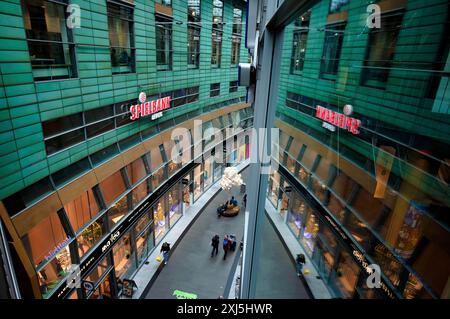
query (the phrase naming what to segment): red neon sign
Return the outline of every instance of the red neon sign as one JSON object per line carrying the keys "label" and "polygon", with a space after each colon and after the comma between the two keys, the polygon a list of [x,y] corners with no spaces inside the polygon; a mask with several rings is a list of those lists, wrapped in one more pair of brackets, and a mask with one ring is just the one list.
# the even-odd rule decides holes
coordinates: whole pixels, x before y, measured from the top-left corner
{"label": "red neon sign", "polygon": [[316,116],[324,121],[336,126],[341,127],[339,128],[345,129],[353,134],[360,134],[358,129],[361,125],[361,121],[359,120],[334,111],[328,109],[318,105],[316,108]]}
{"label": "red neon sign", "polygon": [[143,117],[157,113],[170,108],[170,100],[171,100],[170,96],[152,101],[147,102],[140,104],[134,105],[130,107],[131,116],[130,119],[133,120],[140,118],[138,117]]}

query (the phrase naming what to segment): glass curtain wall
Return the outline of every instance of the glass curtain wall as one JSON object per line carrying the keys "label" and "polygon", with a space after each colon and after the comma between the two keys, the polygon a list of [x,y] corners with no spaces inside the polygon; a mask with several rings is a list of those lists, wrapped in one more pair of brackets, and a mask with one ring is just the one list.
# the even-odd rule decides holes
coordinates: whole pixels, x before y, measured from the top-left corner
{"label": "glass curtain wall", "polygon": [[[254,245],[256,259],[252,264],[250,297],[309,298],[297,276],[293,261],[298,253],[306,255],[305,278],[312,281],[317,274],[326,285],[328,297],[351,298],[419,298],[448,298],[450,271],[450,253],[445,243],[450,240],[449,224],[445,214],[450,208],[450,111],[442,106],[449,98],[447,87],[449,48],[449,7],[447,1],[434,0],[418,5],[410,1],[316,1],[288,18],[288,22],[268,30],[275,35],[273,56],[263,56],[261,66],[267,65],[274,69],[271,79],[261,79],[256,86],[271,82],[271,88],[265,86],[268,102],[256,95],[256,109],[275,115],[272,127],[279,130],[278,151],[272,155],[275,167],[265,179],[266,210],[258,213],[256,242],[265,241]],[[365,263],[380,265],[382,288],[367,288]],[[269,262],[277,259],[277,271],[286,270],[286,279],[279,278]],[[275,226],[280,234],[287,228],[289,236],[270,238],[271,231]],[[297,242],[294,250],[287,251],[280,242]],[[382,15],[373,15],[368,6],[377,6]],[[277,255],[267,248],[276,246],[280,249]],[[255,121],[264,117],[255,113]],[[284,289],[275,289],[286,282]],[[262,281],[261,277],[277,279]],[[427,13],[432,6],[433,14]]]}

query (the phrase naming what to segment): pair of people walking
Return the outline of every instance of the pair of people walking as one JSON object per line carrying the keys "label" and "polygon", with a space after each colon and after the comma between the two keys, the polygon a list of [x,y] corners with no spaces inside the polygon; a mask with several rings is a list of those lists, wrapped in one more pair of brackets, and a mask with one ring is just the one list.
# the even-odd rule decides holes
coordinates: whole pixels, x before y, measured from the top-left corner
{"label": "pair of people walking", "polygon": [[[223,260],[226,260],[227,255],[229,250],[230,250],[234,251],[236,243],[235,236],[231,235],[225,235],[224,237],[223,244],[222,246],[224,251],[224,255]],[[213,248],[212,247],[211,257],[212,257],[218,254],[218,249],[220,241],[220,237],[216,234],[212,239],[212,240],[211,244]]]}

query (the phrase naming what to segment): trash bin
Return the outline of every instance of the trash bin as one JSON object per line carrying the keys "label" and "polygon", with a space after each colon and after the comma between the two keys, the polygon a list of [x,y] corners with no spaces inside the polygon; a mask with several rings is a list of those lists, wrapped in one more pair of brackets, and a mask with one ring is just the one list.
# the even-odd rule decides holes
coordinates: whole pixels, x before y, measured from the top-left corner
{"label": "trash bin", "polygon": [[245,194],[246,192],[246,184],[244,183],[242,184],[241,184],[240,188],[240,192],[241,194]]}

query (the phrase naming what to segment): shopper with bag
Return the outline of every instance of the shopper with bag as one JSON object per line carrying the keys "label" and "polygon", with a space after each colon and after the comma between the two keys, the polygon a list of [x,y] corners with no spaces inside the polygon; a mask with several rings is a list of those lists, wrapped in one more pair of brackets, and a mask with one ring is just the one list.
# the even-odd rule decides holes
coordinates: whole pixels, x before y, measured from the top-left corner
{"label": "shopper with bag", "polygon": [[163,253],[164,263],[166,265],[168,261],[169,257],[170,249],[170,244],[166,242],[164,242],[161,247],[160,253],[161,252]]}
{"label": "shopper with bag", "polygon": [[218,250],[220,239],[220,237],[216,234],[212,239],[212,240],[211,244],[213,248],[211,253],[211,257],[215,256],[214,255],[214,251],[216,256],[218,254]]}
{"label": "shopper with bag", "polygon": [[230,241],[227,234],[226,236],[225,234],[223,244],[224,255],[223,260],[226,260],[226,258],[228,251],[229,251],[231,242]]}

